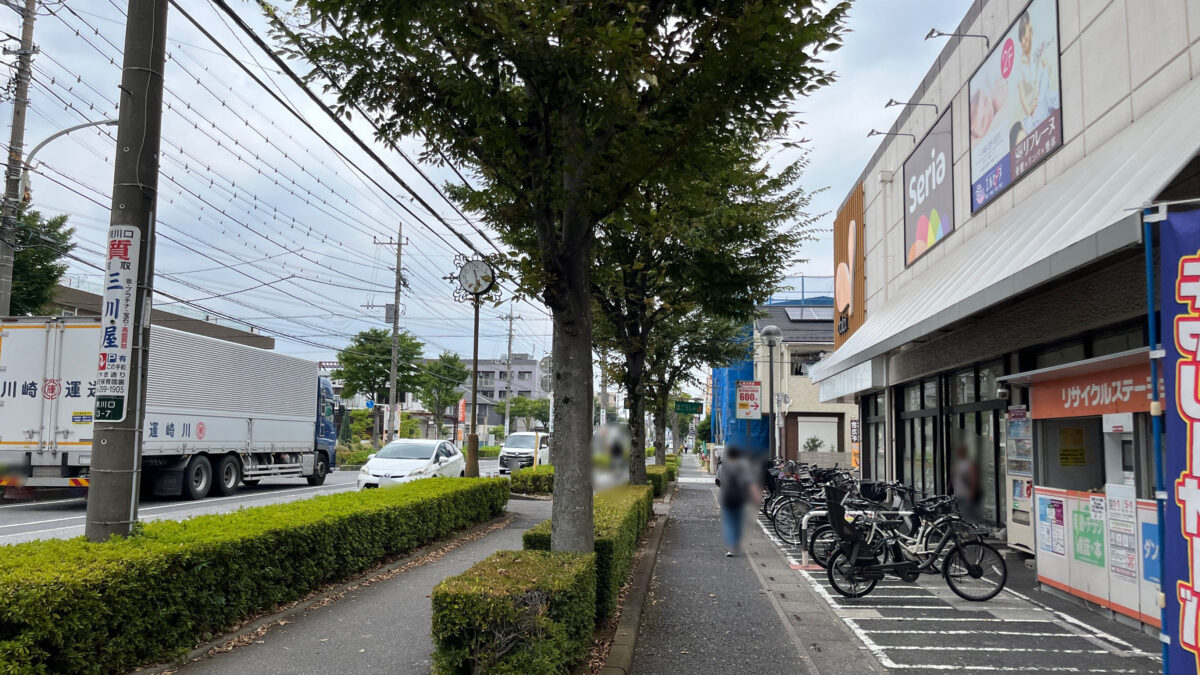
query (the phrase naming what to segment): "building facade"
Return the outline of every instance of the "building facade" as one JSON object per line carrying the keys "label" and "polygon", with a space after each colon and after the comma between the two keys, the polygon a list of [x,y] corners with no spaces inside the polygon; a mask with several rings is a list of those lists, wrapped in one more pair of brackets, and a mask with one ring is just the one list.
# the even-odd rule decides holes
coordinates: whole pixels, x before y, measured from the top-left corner
{"label": "building facade", "polygon": [[[832,305],[769,305],[760,309],[766,314],[754,323],[755,365],[755,379],[762,382],[764,394],[769,393],[773,377],[775,395],[777,456],[821,466],[849,468],[858,464],[852,451],[858,440],[858,407],[853,403],[824,403],[819,400],[819,390],[809,377],[809,368],[833,348]],[[770,324],[780,329],[781,341],[773,356],[761,336],[762,329]]]}
{"label": "building facade", "polygon": [[1170,271],[1158,262],[1160,214],[1195,208],[1200,182],[1200,3],[1183,0],[977,0],[970,9],[908,103],[861,174],[835,220],[835,346],[831,354],[810,369],[823,401],[855,402],[861,411],[864,476],[903,481],[923,492],[956,494],[966,514],[1035,559],[1042,586],[1085,599],[1122,620],[1158,626],[1158,563],[1136,553],[1158,547],[1150,408],[1153,399],[1151,322],[1157,320],[1156,278]]}

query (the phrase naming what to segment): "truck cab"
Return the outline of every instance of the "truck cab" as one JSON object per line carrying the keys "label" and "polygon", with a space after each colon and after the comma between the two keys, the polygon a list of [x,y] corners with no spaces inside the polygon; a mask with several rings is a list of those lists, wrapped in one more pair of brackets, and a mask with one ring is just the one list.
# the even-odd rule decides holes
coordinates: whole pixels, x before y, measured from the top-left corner
{"label": "truck cab", "polygon": [[332,467],[337,465],[336,456],[337,439],[339,430],[335,420],[337,419],[338,399],[333,390],[332,384],[329,378],[323,375],[318,377],[318,389],[315,434],[315,449],[317,453],[325,452],[328,459],[328,466]]}

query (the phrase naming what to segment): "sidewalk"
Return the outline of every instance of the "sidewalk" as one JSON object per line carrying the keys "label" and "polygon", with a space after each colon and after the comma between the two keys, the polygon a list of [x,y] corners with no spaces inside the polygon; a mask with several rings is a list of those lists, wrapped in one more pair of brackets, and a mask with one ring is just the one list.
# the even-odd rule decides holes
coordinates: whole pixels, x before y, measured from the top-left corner
{"label": "sidewalk", "polygon": [[642,618],[633,671],[644,675],[773,672],[804,673],[860,673],[881,672],[868,653],[811,587],[803,582],[777,549],[752,522],[747,522],[745,555],[727,559],[721,538],[715,488],[711,477],[701,471],[696,455],[683,455],[678,494],[671,509],[647,605]]}
{"label": "sidewalk", "polygon": [[333,603],[304,612],[283,626],[274,626],[254,642],[180,668],[185,675],[220,674],[288,675],[300,673],[404,673],[429,672],[432,666],[431,613],[430,595],[434,586],[447,577],[456,575],[498,550],[521,549],[521,533],[550,516],[550,501],[510,500],[507,510],[516,516],[507,526],[452,550],[439,559],[404,571],[392,579],[360,588]]}

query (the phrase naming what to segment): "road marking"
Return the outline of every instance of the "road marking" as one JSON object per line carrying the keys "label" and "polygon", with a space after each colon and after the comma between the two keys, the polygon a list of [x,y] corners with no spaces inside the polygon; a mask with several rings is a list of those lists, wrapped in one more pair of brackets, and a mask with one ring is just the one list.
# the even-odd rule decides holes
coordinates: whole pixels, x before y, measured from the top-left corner
{"label": "road marking", "polygon": [[[182,509],[189,507],[199,507],[216,502],[248,497],[255,498],[266,498],[296,492],[314,492],[320,490],[332,490],[355,487],[355,484],[333,484],[333,485],[291,489],[278,491],[238,495],[200,500],[183,503],[168,504],[143,508],[139,508],[139,512],[168,508]],[[36,525],[82,519],[86,519],[86,515],[81,515],[27,522],[4,524],[0,524],[0,528],[7,528]],[[40,530],[18,533],[25,534],[68,528],[52,528],[45,530]],[[197,515],[209,515],[207,514],[193,514]]]}
{"label": "road marking", "polygon": [[[1057,621],[1050,619],[1040,619],[1036,618],[1020,619],[990,618],[950,617],[884,617],[858,617],[858,620],[868,619],[875,620],[906,621],[923,621],[956,622],[968,621],[983,622],[1022,623],[1057,623]],[[1074,635],[1071,632],[1064,635]]]}
{"label": "road marking", "polygon": [[69,498],[65,499],[45,501],[28,501],[0,506],[0,509],[4,509],[20,507],[40,506],[58,504],[80,501],[87,501],[83,498]]}
{"label": "road marking", "polygon": [[1120,650],[1109,650],[1119,654],[1142,656],[1161,662],[1161,656],[1140,650],[1130,643],[1117,637],[1107,633],[1094,626],[1065,613],[1059,611],[1034,599],[1005,587],[1004,591],[1037,607],[1054,615],[1063,624],[1069,624],[1077,629],[1089,632],[1092,637],[1108,642],[1114,647],[1121,646]]}
{"label": "road marking", "polygon": [[981,630],[889,630],[870,629],[865,631],[872,634],[932,635],[982,635],[980,634],[1032,637],[1069,637],[1084,638],[1072,633],[1050,632],[1029,632],[1007,631]]}

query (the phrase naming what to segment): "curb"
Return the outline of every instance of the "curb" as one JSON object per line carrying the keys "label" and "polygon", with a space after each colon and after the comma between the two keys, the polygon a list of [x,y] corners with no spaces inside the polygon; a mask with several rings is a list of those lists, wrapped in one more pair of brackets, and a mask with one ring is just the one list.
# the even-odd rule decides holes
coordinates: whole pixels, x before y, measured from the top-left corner
{"label": "curb", "polygon": [[171,672],[194,661],[202,659],[227,644],[240,641],[280,621],[302,614],[310,608],[343,593],[352,587],[401,567],[427,554],[461,538],[472,536],[513,516],[507,512],[495,518],[476,525],[449,538],[436,541],[416,549],[404,556],[382,566],[377,567],[346,581],[311,595],[283,609],[253,618],[235,630],[221,635],[214,639],[204,643],[175,659],[127,671],[133,675],[154,675]]}
{"label": "curb", "polygon": [[529,501],[551,501],[553,497],[552,495],[542,495],[519,493],[510,493],[510,499],[524,500]]}
{"label": "curb", "polygon": [[600,675],[626,675],[632,671],[633,661],[642,612],[647,596],[670,511],[670,499],[668,498],[665,511],[656,523],[648,539],[644,557],[634,573],[631,587],[617,626],[605,665],[598,671]]}

